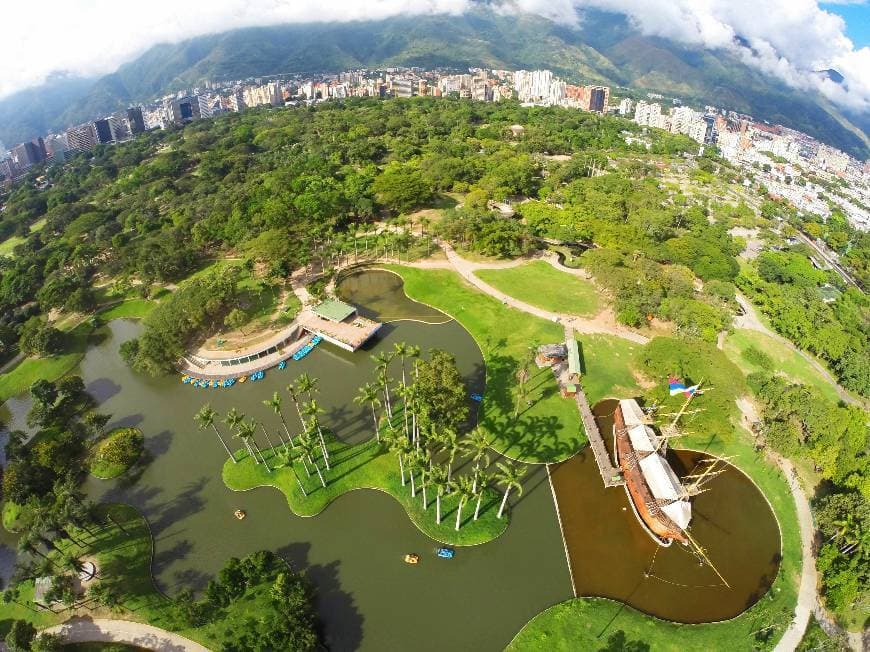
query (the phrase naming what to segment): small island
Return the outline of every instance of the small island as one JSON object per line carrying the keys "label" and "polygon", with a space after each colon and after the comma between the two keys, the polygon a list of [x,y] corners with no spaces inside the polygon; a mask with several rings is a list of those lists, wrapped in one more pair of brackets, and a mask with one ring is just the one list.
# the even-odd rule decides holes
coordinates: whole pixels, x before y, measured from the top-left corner
{"label": "small island", "polygon": [[116,428],[93,446],[89,460],[89,473],[98,479],[113,479],[128,471],[140,458],[143,450],[144,438],[142,432],[136,428]]}

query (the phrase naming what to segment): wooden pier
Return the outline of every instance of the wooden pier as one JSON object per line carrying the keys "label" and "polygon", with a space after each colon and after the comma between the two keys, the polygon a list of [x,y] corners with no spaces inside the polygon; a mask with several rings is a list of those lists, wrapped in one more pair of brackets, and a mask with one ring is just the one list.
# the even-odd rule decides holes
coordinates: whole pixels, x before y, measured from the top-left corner
{"label": "wooden pier", "polygon": [[619,468],[614,465],[608,452],[597,423],[592,412],[585,394],[582,388],[578,388],[575,397],[586,434],[605,487],[613,487],[625,485],[625,481]]}

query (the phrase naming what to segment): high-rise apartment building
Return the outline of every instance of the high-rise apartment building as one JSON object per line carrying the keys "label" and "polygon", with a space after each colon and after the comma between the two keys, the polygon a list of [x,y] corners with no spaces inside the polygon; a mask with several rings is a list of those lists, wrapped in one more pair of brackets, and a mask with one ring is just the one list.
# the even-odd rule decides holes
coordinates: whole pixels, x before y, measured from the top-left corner
{"label": "high-rise apartment building", "polygon": [[108,143],[113,141],[112,131],[108,118],[104,118],[99,120],[94,121],[93,125],[96,136],[97,143],[103,144]]}
{"label": "high-rise apartment building", "polygon": [[588,110],[594,112],[604,113],[608,110],[610,90],[609,87],[603,86],[589,86],[588,89],[589,105]]}
{"label": "high-rise apartment building", "polygon": [[195,119],[200,119],[199,102],[196,96],[181,97],[183,98],[170,99],[164,100],[164,110],[168,121],[180,126]]}
{"label": "high-rise apartment building", "polygon": [[619,114],[622,116],[629,116],[633,114],[634,108],[634,101],[629,98],[624,98],[620,101],[619,108]]}
{"label": "high-rise apartment building", "polygon": [[146,130],[142,111],[142,107],[131,107],[127,109],[126,114],[127,120],[131,134],[135,136],[142,133]]}
{"label": "high-rise apartment building", "polygon": [[390,86],[391,92],[394,97],[408,98],[413,96],[414,83],[411,79],[391,77],[390,82]]}
{"label": "high-rise apartment building", "polygon": [[30,142],[24,142],[14,147],[11,152],[11,159],[20,172],[32,166],[45,160],[45,151],[43,139],[39,137],[38,143]]}
{"label": "high-rise apartment building", "polygon": [[97,144],[97,137],[94,125],[93,123],[86,123],[69,129],[66,133],[67,141],[70,150],[77,151],[86,151],[91,149]]}

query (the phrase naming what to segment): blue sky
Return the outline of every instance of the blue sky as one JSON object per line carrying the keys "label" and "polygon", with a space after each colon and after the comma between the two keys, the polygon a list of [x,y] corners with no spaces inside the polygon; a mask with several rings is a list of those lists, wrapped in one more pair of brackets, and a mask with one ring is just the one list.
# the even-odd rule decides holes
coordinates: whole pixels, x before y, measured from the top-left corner
{"label": "blue sky", "polygon": [[857,4],[848,4],[820,3],[821,7],[827,11],[840,15],[846,22],[847,27],[846,32],[857,48],[865,46],[870,46],[870,3],[864,2]]}

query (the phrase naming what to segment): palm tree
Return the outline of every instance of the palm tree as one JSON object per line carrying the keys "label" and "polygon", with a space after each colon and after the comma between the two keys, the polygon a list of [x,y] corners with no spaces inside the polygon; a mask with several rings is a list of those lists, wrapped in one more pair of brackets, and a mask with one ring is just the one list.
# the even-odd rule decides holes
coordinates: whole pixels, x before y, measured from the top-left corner
{"label": "palm tree", "polygon": [[[287,427],[285,419],[281,410],[281,406],[282,400],[278,393],[274,391],[272,398],[263,401],[263,404],[271,408],[279,418],[288,441],[292,447],[293,442],[292,437]],[[282,438],[282,443],[286,451],[287,447]]]}
{"label": "palm tree", "polygon": [[[298,486],[305,498],[308,495],[303,485],[295,468],[295,461],[293,457],[293,452],[285,447],[284,451],[280,454],[283,459],[286,459],[286,466],[288,466],[293,474]],[[303,464],[304,462],[304,456],[303,458]],[[307,472],[307,465],[306,470]]]}
{"label": "palm tree", "polygon": [[393,416],[389,390],[388,367],[392,358],[389,353],[383,351],[376,356],[372,356],[372,360],[376,363],[376,371],[379,377],[379,385],[384,394],[386,411],[389,419],[392,420]]}
{"label": "palm tree", "polygon": [[367,403],[371,406],[372,415],[377,442],[380,443],[379,421],[378,420],[376,409],[381,403],[378,397],[378,387],[372,383],[365,383],[359,390],[358,395],[354,398],[354,402],[360,405]]}
{"label": "palm tree", "polygon": [[479,426],[470,432],[467,440],[465,440],[463,448],[468,452],[474,463],[473,474],[473,490],[477,492],[478,476],[483,461],[483,466],[489,466],[490,460],[488,453],[489,442],[483,430]]}
{"label": "palm tree", "polygon": [[411,448],[407,438],[400,434],[396,433],[388,434],[388,443],[390,452],[396,454],[399,462],[401,478],[401,483],[403,487],[406,485],[404,461],[405,455],[409,452]]}
{"label": "palm tree", "polygon": [[460,529],[462,510],[466,501],[474,497],[475,493],[471,479],[464,477],[460,477],[456,483],[456,490],[458,495],[459,501],[457,509],[457,516],[455,526],[456,532]]}
{"label": "palm tree", "polygon": [[245,419],[245,415],[241,413],[240,414],[234,406],[228,411],[226,416],[223,422],[232,430],[236,430],[237,426]]}
{"label": "palm tree", "polygon": [[326,446],[325,441],[319,421],[319,415],[325,412],[317,405],[316,401],[312,400],[304,407],[304,413],[310,417],[310,425],[312,430],[316,430],[317,431],[320,442],[321,449],[327,470],[330,470],[329,461],[329,454]]}
{"label": "palm tree", "polygon": [[313,393],[317,391],[318,380],[317,378],[313,378],[306,373],[302,373],[297,379],[298,388],[300,392],[304,392],[308,395],[309,402],[313,400]]}
{"label": "palm tree", "polygon": [[287,385],[286,390],[291,397],[293,401],[303,429],[307,426],[305,423],[300,406],[298,394],[299,390],[295,384],[291,383],[292,384]]}
{"label": "palm tree", "polygon": [[519,480],[526,474],[526,466],[520,467],[510,464],[499,462],[497,466],[500,472],[497,476],[498,481],[505,489],[502,501],[498,512],[497,517],[501,518],[508,499],[509,494],[512,488],[516,488],[519,494],[522,495],[523,487]]}
{"label": "palm tree", "polygon": [[411,478],[411,495],[413,499],[416,495],[415,476],[415,470],[421,470],[421,485],[422,483],[422,472],[426,470],[428,465],[428,455],[419,450],[413,450],[408,456],[408,465]]}
{"label": "palm tree", "polygon": [[269,473],[271,473],[271,470],[255,439],[256,427],[256,423],[253,419],[249,422],[243,422],[238,425],[238,432],[240,437],[247,442],[250,441],[259,457]]}
{"label": "palm tree", "polygon": [[402,383],[403,387],[407,387],[406,376],[406,358],[410,352],[409,345],[405,342],[394,343],[393,356],[400,356],[402,367]]}
{"label": "palm tree", "polygon": [[447,455],[448,470],[447,471],[447,481],[452,482],[452,466],[456,457],[462,449],[463,447],[456,432],[452,430],[446,430],[441,437],[441,441],[443,442],[443,449]]}
{"label": "palm tree", "polygon": [[[275,449],[274,445],[270,438],[263,422],[260,422],[261,428],[266,438],[270,448],[273,452],[274,455]],[[283,445],[283,440],[282,443]]]}
{"label": "palm tree", "polygon": [[235,464],[237,461],[230,450],[217,429],[215,423],[216,413],[208,403],[201,407],[194,417],[198,425],[200,430],[211,427],[223,446],[228,456]]}
{"label": "palm tree", "polygon": [[486,491],[487,486],[490,480],[489,474],[482,470],[475,479],[478,483],[477,492],[477,498],[474,516],[474,520],[478,520],[478,519],[483,497]]}
{"label": "palm tree", "polygon": [[429,471],[429,481],[436,491],[436,523],[441,524],[441,498],[449,489],[447,478],[447,473],[444,467],[440,465],[434,465]]}
{"label": "palm tree", "polygon": [[299,445],[303,453],[314,467],[323,487],[326,488],[326,483],[319,466],[312,456],[314,451],[317,446],[312,439],[309,433],[306,431],[299,436],[298,439]]}

